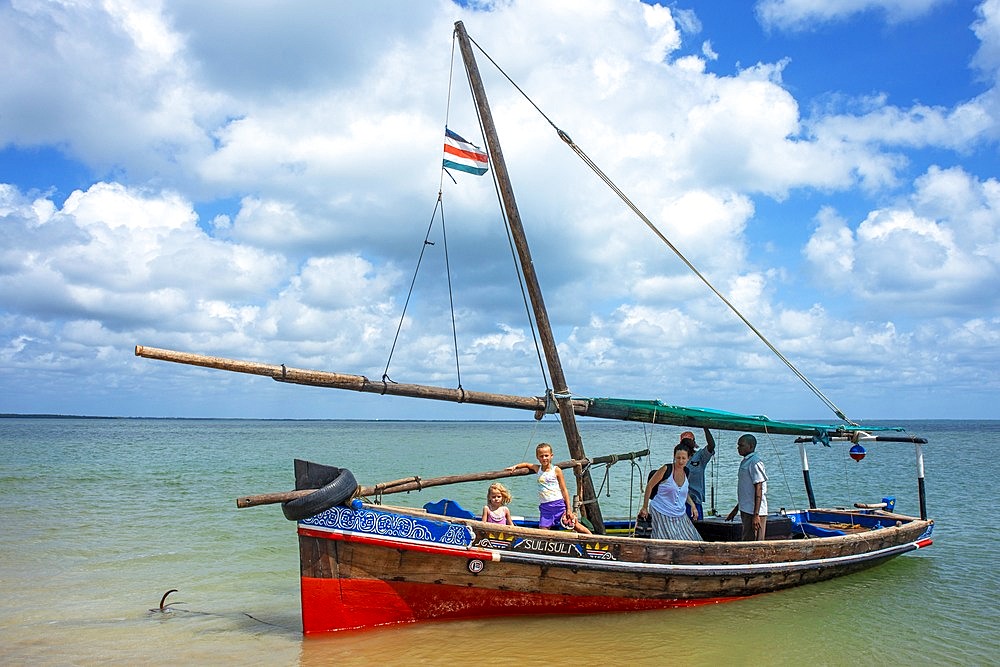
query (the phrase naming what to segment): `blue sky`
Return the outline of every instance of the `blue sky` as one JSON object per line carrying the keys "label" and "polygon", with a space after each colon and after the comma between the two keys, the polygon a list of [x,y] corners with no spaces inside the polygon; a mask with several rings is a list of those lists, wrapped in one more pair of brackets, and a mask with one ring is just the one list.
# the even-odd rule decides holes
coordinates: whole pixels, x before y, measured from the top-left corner
{"label": "blue sky", "polygon": [[[443,124],[482,146],[461,72],[448,98],[452,24],[461,18],[475,41],[630,195],[664,234],[813,382],[853,419],[1000,418],[1000,159],[1000,0],[690,1],[659,5],[624,0],[382,3],[153,1],[105,4],[19,1],[0,3],[0,46],[5,80],[0,99],[0,412],[192,417],[509,419],[528,416],[506,411],[310,388],[135,358],[135,344],[380,378],[387,359],[440,186],[443,190],[463,388],[526,395],[544,391],[489,178],[440,179]],[[577,395],[633,397],[796,419],[830,418],[826,408],[568,151],[542,117],[480,60],[571,390]],[[388,374],[396,381],[457,386],[440,221],[436,221]]]}

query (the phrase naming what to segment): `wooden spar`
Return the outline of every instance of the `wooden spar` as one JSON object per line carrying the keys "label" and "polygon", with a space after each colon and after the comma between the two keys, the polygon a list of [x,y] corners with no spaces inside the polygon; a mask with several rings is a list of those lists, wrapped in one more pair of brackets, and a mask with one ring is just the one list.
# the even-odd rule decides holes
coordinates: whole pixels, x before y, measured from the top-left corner
{"label": "wooden spar", "polygon": [[[384,383],[370,380],[365,376],[335,372],[300,369],[279,365],[198,354],[139,345],[134,348],[136,356],[170,362],[267,377],[280,382],[377,394],[409,397],[534,411],[536,420],[542,418],[546,405],[545,397],[528,397],[417,384]],[[709,417],[695,418],[687,416],[681,417],[658,413],[652,408],[624,407],[597,403],[585,398],[572,399],[574,414],[587,417],[668,425],[690,428],[735,429],[723,419]],[[814,432],[800,428],[787,428],[767,423],[755,424],[748,421],[735,430],[776,434],[799,435]],[[898,440],[908,442],[914,441],[913,436],[895,436]],[[884,440],[894,436],[879,436],[875,439]],[[925,443],[925,438],[916,440]]]}
{"label": "wooden spar", "polygon": [[[576,422],[572,397],[566,382],[558,352],[519,213],[486,93],[464,24],[459,20],[455,24],[455,30],[490,154],[490,158],[523,274],[546,360],[556,402],[570,453],[576,459],[585,459],[586,455]],[[590,475],[585,471],[581,480],[584,511],[598,534],[605,533],[603,519]]]}
{"label": "wooden spar", "polygon": [[535,411],[539,419],[545,408],[545,399],[541,397],[525,397],[414,384],[401,384],[389,382],[371,381],[366,376],[303,369],[189,353],[137,345],[134,354],[141,357],[235,372],[264,376],[282,382],[371,393],[486,405]]}
{"label": "wooden spar", "polygon": [[[225,358],[137,345],[135,349],[135,356],[220,370],[265,376],[280,382],[369,393],[484,405],[533,411],[537,420],[542,417],[546,404],[545,397],[527,397],[416,384],[383,383],[370,380],[365,376],[325,371],[298,369],[285,366]],[[571,401],[575,414],[592,418],[630,421],[688,428],[704,428],[789,435],[811,434],[804,441],[811,442],[815,429],[777,425],[769,422],[754,423],[748,420],[735,427],[723,418],[680,416],[657,412],[654,407],[626,407],[605,404],[584,398],[576,398]],[[926,443],[927,439],[910,436],[882,436],[866,436],[865,441],[871,440]]]}
{"label": "wooden spar", "polygon": [[[490,471],[447,476],[425,479],[416,476],[388,482],[379,483],[372,486],[360,486],[355,496],[376,496],[420,490],[431,487],[458,483],[496,479],[531,474],[528,469]],[[237,498],[237,507],[243,508],[284,502],[310,494],[317,489],[301,489],[292,491],[258,494]],[[649,449],[629,453],[597,457],[593,459],[574,460],[564,461],[554,465],[563,469],[574,467],[616,462],[622,460],[632,460],[649,454]]]}

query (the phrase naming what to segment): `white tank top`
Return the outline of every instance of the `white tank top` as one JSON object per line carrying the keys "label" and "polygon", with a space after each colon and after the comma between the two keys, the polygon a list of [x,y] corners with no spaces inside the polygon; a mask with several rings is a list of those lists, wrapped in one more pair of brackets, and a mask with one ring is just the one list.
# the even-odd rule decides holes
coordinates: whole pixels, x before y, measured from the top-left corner
{"label": "white tank top", "polygon": [[671,471],[660,483],[656,494],[650,501],[651,508],[664,515],[672,517],[678,517],[685,514],[685,506],[689,488],[689,484],[686,476],[682,485],[678,487]]}
{"label": "white tank top", "polygon": [[562,499],[562,494],[555,471],[555,467],[553,465],[549,470],[544,472],[539,469],[537,479],[539,486],[539,503],[545,503]]}

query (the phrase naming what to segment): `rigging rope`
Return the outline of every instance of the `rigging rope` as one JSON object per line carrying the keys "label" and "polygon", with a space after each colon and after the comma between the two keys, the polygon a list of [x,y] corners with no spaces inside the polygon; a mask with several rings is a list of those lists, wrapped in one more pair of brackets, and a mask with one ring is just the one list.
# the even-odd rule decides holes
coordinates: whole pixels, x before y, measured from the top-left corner
{"label": "rigging rope", "polygon": [[413,275],[394,338],[388,356],[382,378],[383,382],[391,381],[388,375],[388,371],[395,348],[397,344],[410,300],[413,294],[416,280],[427,246],[434,243],[428,240],[438,211],[443,205],[440,191],[437,200],[435,204],[421,248]]}
{"label": "rigging rope", "polygon": [[789,483],[788,478],[783,466],[780,453],[774,440],[771,433],[765,429],[764,433],[774,453],[774,457],[777,462],[785,488],[789,502],[789,506],[794,508],[796,505]]}
{"label": "rigging rope", "polygon": [[[542,356],[541,347],[526,289],[525,282],[515,246],[509,220],[502,204],[500,210],[506,233],[522,297],[522,301],[525,309],[545,390],[545,395],[548,396],[551,392],[545,363]],[[490,171],[498,202],[502,201],[501,192],[495,165]],[[481,137],[485,137],[485,128],[477,106],[476,113]],[[475,99],[475,94],[471,74],[467,71],[466,73],[471,95]],[[452,69],[454,66],[455,42],[457,38],[453,34],[452,59]],[[491,165],[493,165],[493,157],[487,145],[485,149]],[[486,145],[485,138],[483,142]]]}
{"label": "rigging rope", "polygon": [[704,276],[631,200],[569,136],[566,132],[559,128],[510,77],[474,39],[469,38],[479,50],[525,99],[529,102],[557,133],[561,140],[569,146],[594,173],[618,195],[622,200],[657,237],[670,248],[677,257],[756,334],[759,339],[839,418],[851,425],[858,425],[851,420],[817,387],[801,372]]}
{"label": "rigging rope", "polygon": [[[709,466],[711,471],[709,476],[710,482],[710,493],[711,499],[710,504],[710,508],[707,514],[709,516],[718,516],[716,504],[716,491],[718,479],[718,472],[719,462],[722,452],[719,443],[719,439],[716,439],[713,433],[713,439],[716,443],[715,447],[715,451],[711,457]],[[709,499],[702,498],[703,510],[706,503]]]}
{"label": "rigging rope", "polygon": [[526,442],[526,445],[521,457],[521,461],[528,461],[529,448],[531,448],[534,443],[535,437],[540,421],[538,420],[532,420],[533,427]]}
{"label": "rigging rope", "polygon": [[[457,383],[457,387],[460,391],[464,388],[462,386],[457,337],[457,328],[449,257],[445,219],[443,200],[441,206],[441,224],[445,263],[449,300],[455,358]],[[439,190],[439,199],[442,193]],[[462,395],[464,399],[464,391]]]}
{"label": "rigging rope", "polygon": [[645,484],[642,466],[636,459],[632,459],[630,469],[629,515],[628,515],[631,526],[629,535],[634,537],[638,526],[638,521],[632,519],[636,514],[633,503],[635,496],[635,479],[636,473],[638,473],[640,482],[640,493],[644,494],[645,490]]}
{"label": "rigging rope", "polygon": [[[409,303],[414,291],[415,284],[427,246],[434,245],[429,239],[437,213],[440,209],[441,220],[442,240],[445,264],[445,270],[448,290],[453,342],[456,370],[457,388],[460,392],[460,396],[465,397],[461,379],[460,358],[457,340],[457,324],[455,314],[454,297],[447,240],[446,225],[443,198],[443,180],[446,173],[454,183],[454,179],[442,165],[436,202],[431,216],[404,305],[382,377],[383,384],[392,381],[388,374],[388,370],[399,338]],[[445,115],[445,125],[446,129],[450,113],[450,108],[454,63],[454,41],[452,51],[452,67],[449,72],[448,91]]]}
{"label": "rigging rope", "polygon": [[[452,95],[453,78],[455,61],[455,40],[453,36],[452,51],[450,61],[446,101],[445,122],[445,128],[447,129],[450,118],[450,106]],[[454,178],[442,165],[442,172],[440,176],[439,187],[439,194],[443,189],[443,185],[444,175],[447,174],[452,181],[457,183]]]}

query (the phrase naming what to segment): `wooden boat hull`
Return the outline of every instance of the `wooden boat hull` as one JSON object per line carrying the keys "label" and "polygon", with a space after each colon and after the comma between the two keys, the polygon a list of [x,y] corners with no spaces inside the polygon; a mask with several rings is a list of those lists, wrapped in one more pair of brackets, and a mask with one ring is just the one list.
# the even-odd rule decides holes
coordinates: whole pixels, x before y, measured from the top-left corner
{"label": "wooden boat hull", "polygon": [[565,614],[647,610],[715,603],[820,581],[865,569],[907,552],[929,545],[932,522],[897,515],[838,512],[852,521],[875,516],[888,526],[833,537],[755,542],[683,542],[586,535],[501,526],[425,514],[413,510],[365,506],[358,509],[336,507],[299,523],[303,629],[308,634],[420,621],[534,614]]}

